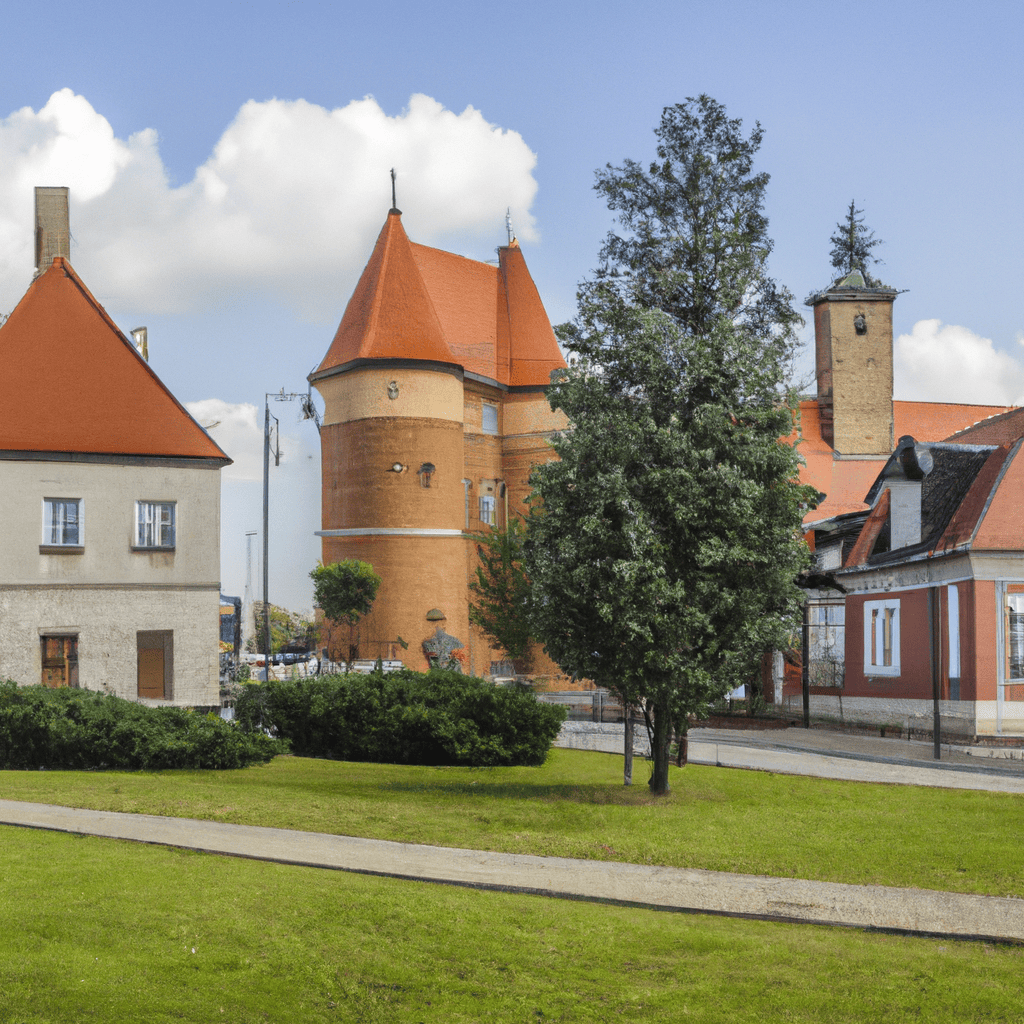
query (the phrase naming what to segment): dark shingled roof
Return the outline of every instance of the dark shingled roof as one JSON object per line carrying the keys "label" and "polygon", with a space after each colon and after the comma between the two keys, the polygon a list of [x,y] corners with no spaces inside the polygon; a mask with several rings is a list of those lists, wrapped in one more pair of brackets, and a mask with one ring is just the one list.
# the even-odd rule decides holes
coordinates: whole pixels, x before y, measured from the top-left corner
{"label": "dark shingled roof", "polygon": [[[869,564],[893,561],[919,552],[933,550],[941,539],[950,521],[963,501],[976,477],[994,450],[994,446],[964,445],[935,443],[924,446],[931,452],[934,466],[922,482],[922,538],[921,543],[891,551],[881,551],[868,557]],[[867,495],[866,501],[873,506],[885,482],[883,470]]]}

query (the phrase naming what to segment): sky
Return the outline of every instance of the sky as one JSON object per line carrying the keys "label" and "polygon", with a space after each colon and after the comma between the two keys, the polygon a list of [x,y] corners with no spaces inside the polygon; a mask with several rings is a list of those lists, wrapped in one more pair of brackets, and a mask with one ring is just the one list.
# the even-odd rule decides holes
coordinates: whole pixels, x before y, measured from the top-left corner
{"label": "sky", "polygon": [[[615,222],[593,190],[595,169],[654,156],[654,130],[664,107],[707,92],[750,129],[759,121],[765,132],[757,166],[771,175],[766,207],[774,244],[770,272],[800,299],[830,283],[829,237],[852,199],[883,243],[875,275],[901,291],[894,308],[896,398],[993,404],[1024,402],[1023,237],[1024,93],[1018,69],[1024,10],[1014,2],[863,2],[854,6],[801,2],[657,0],[628,5],[569,2],[374,4],[206,0],[155,6],[103,1],[85,6],[12,5],[4,14],[4,60],[0,65],[0,313],[13,309],[31,280],[33,185],[70,186],[73,265],[122,330],[147,325],[152,368],[235,461],[223,474],[221,583],[224,593],[242,595],[247,575],[247,534],[261,531],[263,418],[266,394],[304,394],[308,375],[324,356],[391,203],[392,166],[404,225],[411,239],[486,261],[505,240],[506,209],[553,324],[572,318],[577,284],[594,269],[602,238]],[[270,470],[270,600],[298,612],[312,609],[310,571],[319,556],[319,447],[316,429],[294,400],[269,402],[280,423],[281,463]],[[260,595],[259,536],[252,538],[252,586]]]}

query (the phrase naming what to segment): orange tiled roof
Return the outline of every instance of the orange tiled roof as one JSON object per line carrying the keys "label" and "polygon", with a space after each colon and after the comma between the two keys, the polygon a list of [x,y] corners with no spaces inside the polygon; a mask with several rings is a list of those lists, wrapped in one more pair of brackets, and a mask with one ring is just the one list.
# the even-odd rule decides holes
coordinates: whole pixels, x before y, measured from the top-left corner
{"label": "orange tiled roof", "polygon": [[498,267],[408,241],[398,211],[391,211],[349,304],[331,347],[313,377],[363,359],[402,358],[455,364],[470,372],[508,386],[547,385],[551,370],[565,365],[545,311],[517,243],[499,249]]}
{"label": "orange tiled roof", "polygon": [[1013,443],[1024,435],[1024,407],[1017,407],[1007,411],[999,411],[950,436],[947,440],[954,443],[967,444],[985,444],[1008,445]]}
{"label": "orange tiled roof", "polygon": [[993,415],[1007,411],[1008,406],[996,406],[943,403],[894,401],[894,438],[909,435],[922,442],[934,442],[947,439],[954,433]]}
{"label": "orange tiled roof", "polygon": [[[807,463],[800,473],[801,482],[809,484],[827,495],[821,505],[804,516],[804,526],[848,512],[868,509],[863,499],[887,460],[887,456],[871,456],[836,459],[832,449],[821,437],[820,411],[816,399],[800,401],[800,425],[788,439],[791,444],[799,440],[798,450]],[[953,433],[986,418],[1006,411],[1006,407],[940,403],[894,401],[894,438],[909,435],[922,442],[937,442],[947,438]],[[963,437],[962,443],[993,443],[974,437]]]}
{"label": "orange tiled roof", "polygon": [[56,452],[201,458],[231,461],[171,394],[85,286],[65,258],[57,257],[49,268],[35,279],[0,331],[0,361],[6,394],[0,406],[0,450],[25,452]]}

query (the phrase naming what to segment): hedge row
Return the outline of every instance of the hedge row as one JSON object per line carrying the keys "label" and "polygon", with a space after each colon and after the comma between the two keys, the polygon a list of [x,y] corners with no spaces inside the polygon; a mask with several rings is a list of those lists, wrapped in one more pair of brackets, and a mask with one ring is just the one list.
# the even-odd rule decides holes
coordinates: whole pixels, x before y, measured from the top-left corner
{"label": "hedge row", "polygon": [[0,769],[232,769],[265,762],[288,749],[286,744],[258,732],[246,732],[212,714],[197,714],[187,708],[146,706],[108,694],[82,689],[20,686],[11,681],[0,683]]}
{"label": "hedge row", "polygon": [[481,766],[542,765],[565,717],[565,708],[538,702],[531,691],[518,688],[499,688],[483,680],[448,671],[434,671],[424,674],[406,670],[389,674],[329,676],[285,682],[272,681],[247,685],[235,703],[236,721],[252,733],[263,729],[288,740],[295,755],[339,760],[428,765]]}

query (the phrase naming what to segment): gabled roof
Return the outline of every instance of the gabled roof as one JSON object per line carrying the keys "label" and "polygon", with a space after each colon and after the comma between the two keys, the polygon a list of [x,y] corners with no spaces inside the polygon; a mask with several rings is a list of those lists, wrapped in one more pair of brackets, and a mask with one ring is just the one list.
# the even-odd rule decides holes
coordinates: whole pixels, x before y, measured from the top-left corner
{"label": "gabled roof", "polygon": [[498,267],[408,241],[398,210],[391,210],[329,350],[311,379],[337,372],[366,359],[407,359],[453,364],[468,372],[509,387],[547,385],[551,371],[565,365],[551,326],[517,243],[499,249]]}
{"label": "gabled roof", "polygon": [[1010,445],[1024,436],[1024,407],[1017,407],[1007,411],[998,411],[951,435],[947,440],[956,443]]}
{"label": "gabled roof", "polygon": [[0,331],[0,354],[5,394],[0,406],[0,451],[101,454],[213,459],[229,463],[227,456],[171,394],[85,286],[66,259],[59,256],[35,279]]}

